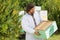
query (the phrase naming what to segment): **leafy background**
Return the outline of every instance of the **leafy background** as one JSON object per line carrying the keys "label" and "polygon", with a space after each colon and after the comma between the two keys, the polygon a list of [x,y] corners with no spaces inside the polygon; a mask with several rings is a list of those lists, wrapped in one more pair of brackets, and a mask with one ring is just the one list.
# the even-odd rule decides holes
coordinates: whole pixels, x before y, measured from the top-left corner
{"label": "leafy background", "polygon": [[[58,30],[56,34],[55,32],[55,35],[52,35],[54,36],[49,39],[52,40],[52,39],[55,40],[60,40],[58,39],[60,36],[58,35],[58,37],[55,36],[58,34],[60,33],[59,30],[60,32],[60,27],[59,27],[60,25],[60,0],[0,0],[0,40],[18,40],[20,39],[17,37],[22,37],[20,36],[24,33],[20,32],[21,28],[22,30],[21,25],[21,21],[18,20],[23,16],[20,16],[18,15],[19,11],[24,10],[25,10],[26,5],[30,2],[31,2],[37,6],[41,6],[43,10],[47,10],[48,12],[48,19],[51,20],[55,20],[57,23],[57,25],[59,29]],[[21,39],[20,40],[25,39],[23,38]],[[54,39],[55,38],[57,39]]]}

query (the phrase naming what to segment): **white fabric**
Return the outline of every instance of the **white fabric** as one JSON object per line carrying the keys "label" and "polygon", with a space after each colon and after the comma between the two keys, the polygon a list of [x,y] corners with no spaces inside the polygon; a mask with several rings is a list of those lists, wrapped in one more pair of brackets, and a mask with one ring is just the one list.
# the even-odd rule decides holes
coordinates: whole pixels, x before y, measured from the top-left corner
{"label": "white fabric", "polygon": [[[35,38],[34,35],[35,29],[34,31],[35,26],[32,16],[28,14],[25,14],[22,19],[22,22],[21,22],[23,30],[26,32],[26,40],[43,40],[41,38],[39,39]],[[38,13],[36,12],[35,11],[34,16],[35,20],[37,25],[42,21]]]}

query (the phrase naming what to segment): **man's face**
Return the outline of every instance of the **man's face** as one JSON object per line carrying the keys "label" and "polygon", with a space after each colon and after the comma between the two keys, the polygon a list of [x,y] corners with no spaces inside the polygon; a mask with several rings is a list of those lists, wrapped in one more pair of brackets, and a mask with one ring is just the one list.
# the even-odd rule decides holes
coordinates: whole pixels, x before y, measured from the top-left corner
{"label": "man's face", "polygon": [[32,15],[35,11],[35,8],[33,8],[29,11]]}

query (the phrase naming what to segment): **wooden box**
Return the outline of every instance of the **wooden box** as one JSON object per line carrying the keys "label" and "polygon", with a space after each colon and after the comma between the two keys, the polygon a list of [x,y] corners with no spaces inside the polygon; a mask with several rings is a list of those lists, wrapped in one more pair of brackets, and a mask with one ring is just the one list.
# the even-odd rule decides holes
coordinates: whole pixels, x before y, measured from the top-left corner
{"label": "wooden box", "polygon": [[35,35],[35,37],[40,38],[48,39],[58,28],[57,27],[56,21],[46,21],[41,23],[34,29],[38,31],[40,35],[39,36]]}

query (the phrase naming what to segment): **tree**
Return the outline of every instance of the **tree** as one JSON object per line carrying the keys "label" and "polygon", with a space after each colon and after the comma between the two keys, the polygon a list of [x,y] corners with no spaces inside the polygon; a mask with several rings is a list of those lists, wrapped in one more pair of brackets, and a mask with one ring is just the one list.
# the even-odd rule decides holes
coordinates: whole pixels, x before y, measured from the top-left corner
{"label": "tree", "polygon": [[18,26],[21,24],[18,22],[19,16],[18,17],[19,7],[20,9],[19,4],[19,0],[0,0],[0,40],[13,40],[17,39],[17,38],[19,35],[20,28]]}

